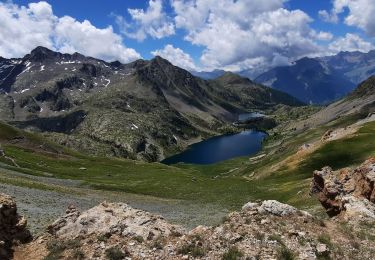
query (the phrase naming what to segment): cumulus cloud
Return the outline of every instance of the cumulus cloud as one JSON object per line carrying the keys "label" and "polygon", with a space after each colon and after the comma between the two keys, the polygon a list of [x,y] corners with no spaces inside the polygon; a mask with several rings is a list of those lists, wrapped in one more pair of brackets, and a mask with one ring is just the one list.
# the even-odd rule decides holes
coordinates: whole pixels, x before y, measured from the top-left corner
{"label": "cumulus cloud", "polygon": [[306,55],[313,55],[322,51],[320,46],[315,43],[316,38],[327,39],[330,35],[324,32],[318,33],[312,30],[309,24],[313,21],[307,14],[300,10],[285,10],[283,0],[236,0],[194,0],[190,1],[172,0],[172,5],[176,14],[175,21],[176,27],[188,31],[185,39],[193,44],[205,47],[201,59],[201,63],[208,68],[255,68],[260,60],[269,65],[274,64],[284,63]]}
{"label": "cumulus cloud", "polygon": [[318,32],[312,31],[312,32],[311,36],[317,40],[324,41],[329,41],[333,39],[333,34],[328,32],[321,32],[323,31]]}
{"label": "cumulus cloud", "polygon": [[194,70],[198,70],[193,60],[190,55],[186,53],[182,50],[180,48],[176,48],[172,45],[171,44],[167,44],[163,49],[156,50],[151,52],[152,55],[156,56],[160,56],[168,60],[174,64],[175,65],[190,71]]}
{"label": "cumulus cloud", "polygon": [[42,1],[37,3],[31,3],[27,6],[20,6],[10,3],[0,3],[0,22],[1,26],[0,35],[0,56],[9,57],[20,57],[28,53],[35,47],[41,45],[59,51],[71,53],[77,52],[110,61],[117,59],[123,62],[128,62],[141,57],[134,49],[127,48],[123,45],[121,36],[113,32],[112,26],[102,29],[97,28],[87,20],[80,22],[69,16],[59,17],[55,16],[51,6],[46,2]]}
{"label": "cumulus cloud", "polygon": [[344,20],[346,24],[351,26],[355,26],[363,30],[370,36],[375,36],[375,19],[373,19],[373,15],[375,12],[375,1],[371,0],[334,0],[332,9],[330,13],[325,10],[321,10],[319,13],[320,17],[325,21],[338,22],[339,19],[338,15],[343,13],[347,8],[348,13]]}
{"label": "cumulus cloud", "polygon": [[105,60],[113,60],[117,59],[123,62],[128,62],[140,58],[140,55],[133,49],[124,47],[121,36],[114,33],[112,27],[110,26],[104,29],[99,29],[92,25],[89,21],[85,20],[82,23],[69,16],[65,16],[58,19],[55,29],[55,45],[59,51],[70,53],[77,52],[83,53],[90,56],[99,57]]}
{"label": "cumulus cloud", "polygon": [[45,2],[40,2],[31,4],[27,7],[20,7],[14,4],[8,3],[0,3],[0,23],[1,27],[0,32],[0,56],[9,57],[17,57],[22,56],[29,52],[33,48],[39,45],[42,45],[51,48],[54,46],[50,35],[52,34],[56,17],[53,16],[51,6]]}
{"label": "cumulus cloud", "polygon": [[318,13],[320,19],[326,22],[333,23],[338,23],[339,19],[337,14],[334,12],[330,13],[326,10],[320,10]]}
{"label": "cumulus cloud", "polygon": [[336,53],[342,51],[355,51],[368,52],[373,49],[374,49],[374,45],[371,44],[371,43],[364,40],[362,38],[355,34],[348,33],[344,36],[346,37],[341,37],[336,40],[329,45],[329,50],[330,50],[334,53]]}
{"label": "cumulus cloud", "polygon": [[119,26],[122,33],[131,38],[141,41],[145,40],[149,35],[153,38],[159,39],[175,34],[175,28],[173,22],[169,21],[167,14],[163,11],[163,7],[162,0],[150,0],[147,10],[139,9],[128,9],[128,12],[131,17],[132,22],[127,22],[125,18],[121,16],[116,16],[116,21]]}

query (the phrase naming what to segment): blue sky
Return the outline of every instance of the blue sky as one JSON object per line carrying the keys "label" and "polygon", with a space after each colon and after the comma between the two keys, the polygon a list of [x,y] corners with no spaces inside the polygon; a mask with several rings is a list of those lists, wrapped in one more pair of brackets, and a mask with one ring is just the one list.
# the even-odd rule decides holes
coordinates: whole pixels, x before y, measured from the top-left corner
{"label": "blue sky", "polygon": [[[10,29],[0,32],[0,37],[6,40],[0,41],[0,56],[22,56],[31,50],[36,44],[43,45],[59,51],[68,52],[78,51],[84,54],[108,60],[119,60],[125,63],[138,58],[150,59],[155,55],[163,56],[179,66],[192,70],[211,70],[217,68],[232,70],[252,69],[284,65],[304,56],[314,56],[331,55],[341,51],[368,51],[374,47],[375,25],[371,16],[375,11],[375,1],[371,0],[289,0],[119,0],[56,0],[36,1],[14,0],[12,1],[0,1],[0,17],[0,28]],[[20,36],[23,33],[29,35],[26,39]]]}

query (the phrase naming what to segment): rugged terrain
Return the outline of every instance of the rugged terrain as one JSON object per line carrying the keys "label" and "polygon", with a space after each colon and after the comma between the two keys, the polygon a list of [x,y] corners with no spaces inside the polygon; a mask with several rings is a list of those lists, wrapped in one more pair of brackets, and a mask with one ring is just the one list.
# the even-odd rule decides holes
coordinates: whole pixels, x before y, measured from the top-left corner
{"label": "rugged terrain", "polygon": [[59,218],[50,225],[45,233],[37,237],[30,244],[18,246],[15,251],[14,259],[54,259],[58,258],[71,259],[196,259],[360,259],[373,259],[375,241],[373,236],[375,217],[375,206],[373,200],[373,188],[375,169],[375,158],[372,158],[356,169],[343,169],[334,173],[328,168],[315,172],[311,187],[312,194],[316,194],[332,219],[323,219],[274,200],[270,200],[246,203],[239,212],[232,212],[217,226],[199,226],[189,231],[180,226],[170,224],[163,217],[133,208],[123,203],[112,203],[104,202],[84,212],[80,212],[74,205],[70,205],[64,216]]}
{"label": "rugged terrain", "polygon": [[265,110],[280,104],[294,106],[303,104],[289,95],[258,85],[248,80],[232,75],[230,80],[227,76],[214,81],[203,80],[159,57],[149,61],[139,60],[129,64],[122,64],[118,62],[109,63],[76,53],[72,55],[58,53],[42,47],[38,47],[21,59],[0,59],[0,119],[24,129],[42,132],[51,140],[72,148],[91,154],[122,157],[152,161],[158,161],[184,148],[192,142],[217,134],[235,130],[231,124],[236,120],[239,113],[261,109]]}
{"label": "rugged terrain", "polygon": [[258,76],[255,81],[285,92],[294,96],[307,103],[314,104],[324,104],[340,98],[347,94],[354,88],[356,84],[352,82],[340,73],[319,60],[311,58],[305,58],[298,60],[290,66],[277,67]]}
{"label": "rugged terrain", "polygon": [[[71,202],[76,201],[79,207],[86,210],[104,199],[111,201],[126,201],[132,206],[163,215],[170,221],[191,227],[198,223],[217,224],[225,213],[241,207],[245,202],[260,199],[275,199],[311,212],[322,213],[317,201],[309,197],[309,185],[312,172],[329,164],[334,170],[359,164],[370,156],[375,156],[375,128],[374,117],[369,115],[367,106],[362,95],[372,95],[374,89],[371,80],[361,86],[350,96],[342,101],[346,108],[338,117],[334,115],[324,121],[320,121],[320,112],[314,114],[319,107],[275,107],[278,111],[274,112],[279,125],[270,132],[262,150],[251,158],[246,157],[238,158],[212,165],[180,165],[168,166],[160,164],[88,155],[72,150],[46,139],[44,135],[24,131],[5,124],[0,124],[0,140],[2,148],[0,159],[0,173],[1,189],[13,196],[28,195],[19,197],[20,212],[27,213],[35,231],[39,232],[45,223],[59,216]],[[242,79],[235,84],[241,89],[244,79],[226,73],[225,80]],[[353,102],[359,105],[353,109]],[[333,110],[327,106],[328,112]]]}
{"label": "rugged terrain", "polygon": [[352,123],[359,119],[364,118],[370,115],[375,112],[375,77],[373,76],[358,85],[358,87],[348,95],[338,101],[333,103],[322,109],[318,112],[310,116],[305,120],[301,120],[292,126],[297,130],[300,129],[308,129],[312,127],[320,126],[336,120],[350,120]]}
{"label": "rugged terrain", "polygon": [[[254,80],[258,82],[290,94],[307,103],[322,104],[334,101],[342,97],[351,91],[360,83],[375,74],[375,51],[364,53],[356,51],[357,52],[341,52],[335,55],[331,56],[312,58],[303,58],[295,62],[289,66],[283,66],[274,68],[257,76]],[[246,76],[246,72],[242,72],[241,75]]]}
{"label": "rugged terrain", "polygon": [[[221,78],[209,81],[196,80],[205,86],[211,95],[201,100],[215,100],[214,106],[236,108],[263,106],[278,125],[271,130],[262,150],[251,158],[245,156],[212,165],[165,165],[104,156],[93,156],[70,149],[73,145],[61,145],[61,137],[79,140],[85,145],[85,137],[81,131],[90,113],[85,114],[84,121],[70,133],[43,132],[37,131],[29,132],[4,123],[0,123],[0,188],[17,199],[20,212],[28,217],[33,235],[45,237],[16,252],[21,258],[36,248],[36,242],[42,245],[38,249],[42,255],[57,254],[68,256],[74,253],[77,258],[94,252],[88,252],[90,242],[99,245],[97,251],[100,256],[111,254],[133,254],[143,258],[140,254],[181,258],[186,258],[196,253],[216,258],[226,255],[266,256],[275,257],[280,254],[293,255],[327,254],[327,249],[332,257],[368,255],[373,238],[366,230],[371,230],[366,223],[351,226],[328,222],[323,227],[319,219],[325,214],[318,200],[309,196],[312,173],[328,165],[335,171],[341,168],[356,166],[375,154],[374,90],[374,79],[370,78],[344,99],[324,108],[314,107],[286,106],[275,101],[288,96],[279,92],[268,93],[268,89],[231,73],[225,73]],[[182,231],[182,236],[168,236],[167,241],[171,241],[171,256],[162,241],[163,249],[144,237],[90,237],[82,245],[75,239],[55,241],[57,231],[43,235],[46,224],[61,216],[69,205],[73,204],[83,212],[79,213],[71,206],[69,215],[87,216],[87,210],[104,200],[116,212],[121,209],[148,217],[156,221],[157,225],[168,227],[173,223],[189,229],[199,224],[210,226],[220,225],[231,234],[239,233],[243,238],[233,244],[220,235],[222,231],[207,227],[198,232],[203,239],[197,239],[188,231]],[[264,200],[276,200],[309,212],[313,217],[298,212],[287,217],[275,216],[260,210]],[[151,77],[160,73],[153,72],[156,59],[141,66],[142,77],[153,80],[152,86],[158,86],[158,80]],[[229,212],[236,210],[249,201],[256,201],[253,210],[230,214],[228,223],[220,224],[221,218]],[[304,235],[310,243],[306,244],[302,238],[286,235],[284,228],[297,231],[312,230]],[[30,129],[30,119],[23,118],[8,123]],[[134,245],[132,252],[127,246],[116,248],[120,241]],[[116,202],[125,202],[133,207],[153,213],[149,214]],[[78,106],[94,113],[88,103]],[[173,70],[165,75],[174,74],[173,69],[185,73],[176,67],[162,66]],[[268,226],[281,236],[271,236]],[[187,90],[182,88],[177,91],[181,98]],[[103,205],[93,208],[108,213]],[[149,217],[154,214],[162,214],[166,218]],[[259,240],[254,238],[258,236],[252,226],[260,230]],[[137,132],[130,129],[123,134],[128,135]],[[249,241],[255,246],[250,249],[245,246]],[[49,109],[45,118],[50,120],[50,113],[54,113]],[[177,112],[186,119],[187,112]],[[167,106],[172,107],[173,101],[166,101]],[[271,224],[260,221],[268,218]],[[9,91],[5,96],[17,95]],[[124,215],[118,213],[120,223]],[[217,237],[210,240],[209,233]],[[40,122],[41,117],[37,116],[35,122]],[[73,114],[74,106],[67,114]],[[48,126],[56,126],[48,121]],[[104,144],[103,149],[111,144]],[[169,81],[163,77],[162,82]],[[256,103],[259,99],[265,102]]]}
{"label": "rugged terrain", "polygon": [[355,169],[342,169],[334,172],[330,167],[326,167],[319,171],[315,171],[312,186],[312,194],[318,194],[319,200],[326,209],[327,214],[332,217],[336,216],[342,218],[349,220],[362,219],[375,219],[375,209],[374,205],[375,199],[375,191],[374,187],[375,179],[375,158],[371,158],[364,163],[359,167]]}
{"label": "rugged terrain", "polygon": [[15,202],[10,196],[0,193],[0,259],[7,259],[11,257],[13,253],[13,246],[19,243],[23,243],[31,241],[32,238],[30,233],[27,229],[27,222],[25,218],[17,214],[17,207]]}

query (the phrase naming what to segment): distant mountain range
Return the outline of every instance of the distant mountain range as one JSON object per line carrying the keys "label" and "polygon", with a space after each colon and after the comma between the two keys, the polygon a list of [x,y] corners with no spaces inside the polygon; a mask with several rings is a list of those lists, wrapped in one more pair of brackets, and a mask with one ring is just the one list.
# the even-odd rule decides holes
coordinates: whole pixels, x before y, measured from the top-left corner
{"label": "distant mountain range", "polygon": [[343,96],[351,91],[356,85],[344,76],[344,74],[338,72],[334,69],[323,62],[316,59],[304,58],[303,59],[296,61],[294,65],[275,68],[257,77],[255,81],[290,94],[307,103],[315,104],[328,103]]}
{"label": "distant mountain range", "polygon": [[208,71],[191,71],[191,72],[194,76],[199,77],[203,79],[209,80],[210,79],[215,79],[225,74],[226,71],[224,70],[220,70],[216,69],[218,70]]}
{"label": "distant mountain range", "polygon": [[301,102],[287,94],[258,84],[234,74],[227,73],[214,80],[203,80],[159,57],[149,61],[140,60],[127,64],[116,62],[110,63],[76,53],[71,55],[58,53],[39,46],[23,58],[11,59],[0,58],[0,119],[21,128],[41,132],[51,140],[87,153],[116,156],[153,161],[161,160],[167,156],[183,149],[194,140],[218,134],[225,131],[237,117],[238,113],[261,109],[268,109],[280,104],[298,106]]}
{"label": "distant mountain range", "polygon": [[[245,70],[236,72],[238,75],[252,79],[256,82],[287,93],[306,103],[319,104],[329,103],[344,96],[354,89],[356,85],[375,74],[375,50],[367,53],[357,52],[341,52],[336,55],[316,58],[303,58],[294,62],[291,66],[286,66],[276,67],[266,71],[258,70]],[[194,75],[206,79],[214,79],[223,75],[226,72],[222,70],[216,70],[209,72],[193,72]]]}
{"label": "distant mountain range", "polygon": [[375,74],[375,50],[368,53],[354,52],[341,52],[336,55],[317,58],[303,58],[296,61],[293,65],[274,68],[262,74],[255,78],[256,82],[260,83],[285,92],[307,103],[323,104],[331,102],[349,93],[358,84],[364,80]]}

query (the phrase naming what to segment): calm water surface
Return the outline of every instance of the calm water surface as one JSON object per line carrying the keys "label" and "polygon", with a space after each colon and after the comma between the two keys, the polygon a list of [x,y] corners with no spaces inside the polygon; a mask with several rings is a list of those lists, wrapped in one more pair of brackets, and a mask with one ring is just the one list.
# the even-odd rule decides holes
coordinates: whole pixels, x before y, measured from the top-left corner
{"label": "calm water surface", "polygon": [[188,149],[181,153],[163,160],[162,163],[167,164],[185,163],[196,164],[211,164],[215,163],[236,157],[247,156],[256,153],[261,149],[263,140],[266,136],[265,132],[260,132],[253,130],[245,131],[237,134],[214,137],[204,141],[191,145]]}

